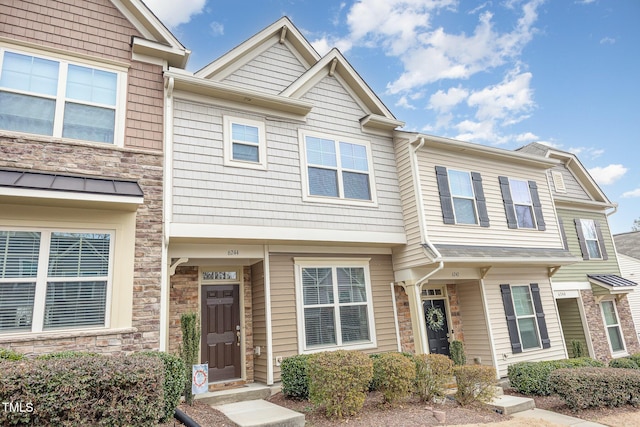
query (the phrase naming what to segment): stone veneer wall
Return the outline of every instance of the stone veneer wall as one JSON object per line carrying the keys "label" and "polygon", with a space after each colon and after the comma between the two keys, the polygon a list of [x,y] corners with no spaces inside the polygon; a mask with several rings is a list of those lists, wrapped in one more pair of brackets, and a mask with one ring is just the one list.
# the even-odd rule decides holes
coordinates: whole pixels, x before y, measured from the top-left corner
{"label": "stone veneer wall", "polygon": [[0,132],[0,167],[67,174],[79,174],[137,181],[144,193],[144,203],[138,207],[136,217],[135,258],[134,262],[132,328],[116,333],[109,331],[103,333],[64,332],[14,338],[0,337],[0,346],[29,354],[35,354],[66,350],[84,350],[105,353],[116,353],[159,348],[161,259],[162,241],[162,156],[159,152],[83,143],[53,141],[45,137],[35,137],[17,136]]}
{"label": "stone veneer wall", "polygon": [[403,352],[415,353],[415,342],[412,327],[411,316],[408,297],[404,289],[400,286],[396,285],[394,289],[396,300],[396,305],[401,344],[401,348]]}
{"label": "stone veneer wall", "polygon": [[[596,359],[606,362],[612,359],[608,338],[602,315],[600,305],[596,303],[592,290],[582,290],[581,295],[587,321]],[[616,302],[616,306],[621,327],[628,354],[640,352],[640,348],[627,297],[625,296]]]}
{"label": "stone veneer wall", "polygon": [[450,318],[450,328],[454,331],[454,335],[450,338],[453,340],[464,342],[464,333],[463,328],[462,317],[460,311],[459,301],[457,293],[457,284],[447,284],[447,293],[449,302]]}
{"label": "stone veneer wall", "polygon": [[[178,266],[174,275],[170,277],[169,328],[168,352],[178,355],[182,337],[180,319],[181,313],[194,312],[200,314],[199,289],[199,268],[195,266]],[[245,364],[245,379],[241,381],[233,381],[214,384],[209,387],[211,391],[221,389],[233,387],[254,381],[253,321],[252,304],[252,290],[251,269],[248,265],[243,270],[243,300],[244,320]]]}

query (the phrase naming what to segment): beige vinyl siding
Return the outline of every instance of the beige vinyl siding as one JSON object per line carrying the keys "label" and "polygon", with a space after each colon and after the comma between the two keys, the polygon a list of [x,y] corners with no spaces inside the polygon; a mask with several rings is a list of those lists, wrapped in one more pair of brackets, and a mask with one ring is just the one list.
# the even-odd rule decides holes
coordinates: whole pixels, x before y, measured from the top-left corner
{"label": "beige vinyl siding", "polygon": [[588,352],[588,348],[581,316],[578,304],[580,302],[575,298],[569,298],[565,299],[557,299],[556,302],[561,322],[564,338],[570,358],[575,356],[572,351],[571,342],[572,340],[576,340],[582,342],[584,350]]}
{"label": "beige vinyl siding", "polygon": [[[489,317],[497,359],[497,369],[500,377],[506,377],[508,365],[523,361],[533,361],[562,359],[566,357],[565,349],[563,344],[562,335],[550,282],[545,267],[519,268],[497,268],[493,267],[484,279],[484,291],[488,306]],[[513,354],[512,352],[500,287],[501,284],[518,285],[529,285],[536,282],[539,286],[541,299],[551,347],[547,349],[541,349],[525,350],[521,353]]]}
{"label": "beige vinyl siding", "polygon": [[[328,254],[279,254],[271,253],[270,260],[273,348],[273,354],[274,358],[279,356],[286,357],[298,354],[297,318],[294,257],[331,258],[338,258],[343,257],[354,258],[353,254],[346,255]],[[371,299],[373,303],[377,342],[377,347],[366,352],[373,353],[397,350],[397,343],[390,284],[393,280],[393,273],[390,255],[362,255],[363,258],[371,258],[369,266],[371,279],[372,294]],[[280,368],[274,365],[274,381],[280,381]]]}
{"label": "beige vinyl siding", "polygon": [[292,52],[289,48],[288,43],[279,44],[275,37],[272,45],[259,55],[252,59],[228,76],[222,80],[222,82],[247,89],[274,94],[279,94],[302,74],[306,71],[306,68]]}
{"label": "beige vinyl siding", "polygon": [[474,359],[479,358],[482,365],[493,365],[490,343],[490,341],[479,282],[475,281],[456,285],[457,292],[464,333],[464,347],[468,363],[474,363]]}
{"label": "beige vinyl siding", "polygon": [[254,377],[255,381],[267,383],[267,367],[269,362],[267,356],[266,317],[264,283],[264,263],[261,261],[251,266],[252,290],[252,323],[253,345],[261,348],[261,354],[254,357]]}
{"label": "beige vinyl siding", "polygon": [[422,242],[415,190],[414,179],[411,163],[410,151],[412,148],[409,144],[403,143],[396,143],[396,157],[402,207],[407,244],[401,247],[393,248],[393,261],[395,271],[424,263],[424,253],[421,246]]}
{"label": "beige vinyl siding", "polygon": [[618,254],[618,258],[622,275],[625,278],[639,284],[634,291],[629,293],[627,296],[635,326],[640,338],[640,260],[622,254]]}
{"label": "beige vinyl siding", "polygon": [[[247,114],[211,105],[176,99],[175,106],[173,157],[173,221],[178,223],[197,224],[242,225],[399,233],[404,233],[398,182],[391,138],[362,133],[358,119],[365,114],[360,110],[352,111],[357,106],[345,89],[332,78],[327,78],[307,94],[316,104],[305,125]],[[310,130],[327,132],[331,128],[330,134],[350,136],[368,140],[371,146],[378,207],[368,207],[338,204],[302,202],[301,170],[298,131],[300,127]],[[223,115],[265,121],[267,144],[267,170],[256,170],[223,165]]]}
{"label": "beige vinyl siding", "polygon": [[[593,200],[581,185],[565,164],[555,165],[548,173],[549,178],[552,183],[553,194],[561,197],[574,199],[577,200]],[[565,184],[566,192],[556,192],[551,175],[552,172],[556,172],[561,173]]]}
{"label": "beige vinyl siding", "polygon": [[553,282],[587,282],[587,274],[615,274],[619,275],[620,273],[606,215],[601,213],[566,209],[567,208],[557,208],[558,217],[562,219],[569,250],[575,257],[582,259],[582,254],[579,243],[576,229],[574,219],[593,219],[599,222],[605,243],[605,247],[608,255],[608,260],[585,260],[570,265],[562,266],[559,270],[553,277]]}
{"label": "beige vinyl siding", "polygon": [[[420,166],[421,183],[424,201],[423,209],[426,213],[429,239],[435,244],[486,245],[514,247],[561,248],[562,244],[558,231],[553,204],[545,170],[494,158],[484,158],[465,154],[459,151],[451,151],[430,147],[420,149],[418,159]],[[466,171],[473,171],[481,173],[488,214],[490,221],[490,227],[481,227],[477,225],[460,225],[444,224],[435,172],[435,165]],[[499,175],[524,180],[536,181],[546,226],[545,232],[534,229],[508,229],[503,201],[498,179]]]}

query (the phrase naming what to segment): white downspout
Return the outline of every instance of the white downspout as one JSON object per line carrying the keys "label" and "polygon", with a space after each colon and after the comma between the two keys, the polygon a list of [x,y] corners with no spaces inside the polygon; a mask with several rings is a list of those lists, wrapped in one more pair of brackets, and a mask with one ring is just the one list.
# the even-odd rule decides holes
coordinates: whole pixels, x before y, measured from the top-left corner
{"label": "white downspout", "polygon": [[[409,150],[411,161],[414,189],[418,218],[422,241],[432,251],[431,255],[423,245],[422,248],[426,256],[434,262],[442,257],[440,253],[434,245],[430,242],[427,232],[426,219],[424,211],[424,201],[422,193],[419,166],[417,155],[418,150],[424,146],[425,142],[424,138],[420,136],[418,145],[414,147],[410,144]],[[415,298],[415,313],[422,313],[421,295],[422,291],[422,285],[432,276],[444,268],[444,262],[440,260],[437,267],[416,281],[414,286]],[[420,320],[419,325],[423,354],[428,354],[426,323]]]}
{"label": "white downspout", "polygon": [[265,320],[267,356],[267,385],[274,385],[274,374],[273,343],[272,320],[270,285],[270,268],[269,245],[264,245],[263,263],[263,267],[265,302]]}
{"label": "white downspout", "polygon": [[163,167],[163,226],[161,260],[160,316],[159,345],[160,351],[168,351],[168,335],[169,289],[168,263],[169,227],[170,227],[172,203],[171,199],[172,191],[172,156],[173,134],[173,113],[172,96],[174,85],[174,80],[172,76],[165,83],[164,139],[163,152],[164,156]]}
{"label": "white downspout", "polygon": [[400,334],[398,318],[398,314],[397,310],[395,293],[394,282],[390,282],[391,293],[392,299],[394,318],[396,336],[397,346],[397,351],[400,352],[402,351]]}

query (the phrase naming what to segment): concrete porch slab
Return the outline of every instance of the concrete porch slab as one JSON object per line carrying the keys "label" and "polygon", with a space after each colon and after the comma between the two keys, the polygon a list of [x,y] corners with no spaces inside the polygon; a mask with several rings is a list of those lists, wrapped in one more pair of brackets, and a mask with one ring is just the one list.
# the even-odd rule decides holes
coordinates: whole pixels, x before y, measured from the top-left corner
{"label": "concrete porch slab", "polygon": [[203,403],[211,405],[219,405],[249,400],[250,401],[269,398],[271,395],[271,388],[265,385],[256,383],[251,383],[240,387],[230,389],[204,393],[195,396],[195,399]]}
{"label": "concrete porch slab", "polygon": [[535,408],[535,402],[533,399],[507,395],[503,395],[495,398],[489,405],[493,407],[500,412],[505,415],[512,415],[516,413],[528,410]]}
{"label": "concrete porch slab", "polygon": [[305,423],[305,418],[303,414],[299,413],[264,400],[253,400],[212,406],[216,409],[222,412],[232,421],[240,427],[303,427]]}

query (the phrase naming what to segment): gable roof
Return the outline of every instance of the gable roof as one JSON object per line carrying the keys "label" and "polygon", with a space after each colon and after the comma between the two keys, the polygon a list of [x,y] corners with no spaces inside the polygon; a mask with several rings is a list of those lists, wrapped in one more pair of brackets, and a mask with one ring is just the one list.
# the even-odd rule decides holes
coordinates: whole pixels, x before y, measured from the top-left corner
{"label": "gable roof", "polygon": [[624,255],[640,260],[640,231],[633,231],[635,232],[630,232],[613,235],[617,252]]}
{"label": "gable roof", "polygon": [[[547,146],[546,145],[534,142],[516,150],[517,151],[559,160],[573,175],[586,192],[592,199],[596,206],[608,208],[616,207],[615,203],[611,202],[586,169],[575,154]],[[571,203],[577,201],[570,198],[559,196],[555,194],[553,199],[557,201]]]}
{"label": "gable roof", "polygon": [[184,68],[190,55],[191,51],[185,48],[166,27],[141,0],[110,0],[113,4],[131,23],[143,36],[144,38],[134,36],[132,39],[132,53],[147,56],[158,57],[164,59],[171,66],[179,68]]}
{"label": "gable roof", "polygon": [[[201,94],[226,98],[232,101],[264,108],[270,108],[303,117],[310,112],[314,105],[302,98],[313,86],[326,76],[336,77],[366,113],[360,120],[361,126],[373,129],[391,130],[405,124],[396,118],[339,51],[334,48],[322,58],[318,53],[287,16],[281,18],[200,70],[192,74],[174,70],[165,71],[165,76],[172,78],[176,89],[196,91]],[[276,94],[265,93],[252,89],[229,84],[223,80],[277,43],[285,44],[298,59],[306,71],[296,78],[288,87]]]}

